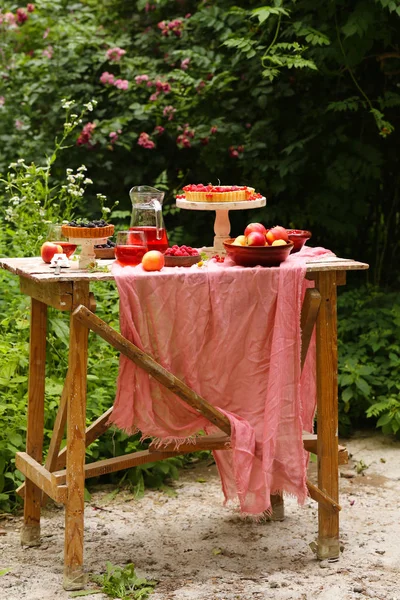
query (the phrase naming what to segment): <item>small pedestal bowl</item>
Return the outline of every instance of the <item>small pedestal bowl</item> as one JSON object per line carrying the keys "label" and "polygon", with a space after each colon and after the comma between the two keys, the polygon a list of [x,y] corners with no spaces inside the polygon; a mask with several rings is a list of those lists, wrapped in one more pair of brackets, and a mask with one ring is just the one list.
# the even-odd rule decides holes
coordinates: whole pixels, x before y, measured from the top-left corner
{"label": "small pedestal bowl", "polygon": [[287,229],[288,237],[289,237],[289,241],[293,242],[294,246],[292,252],[293,253],[300,251],[305,244],[307,240],[311,238],[311,232],[306,230]]}

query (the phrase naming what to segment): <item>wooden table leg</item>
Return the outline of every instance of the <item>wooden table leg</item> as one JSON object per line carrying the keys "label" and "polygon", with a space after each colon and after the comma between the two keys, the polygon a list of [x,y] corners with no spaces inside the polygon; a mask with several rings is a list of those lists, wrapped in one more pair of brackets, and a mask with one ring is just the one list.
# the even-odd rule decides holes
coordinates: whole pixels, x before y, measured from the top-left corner
{"label": "wooden table leg", "polygon": [[[27,421],[26,452],[41,464],[44,432],[44,406],[45,384],[46,342],[47,318],[47,305],[37,300],[31,298],[30,349],[28,391],[28,412]],[[42,491],[27,478],[24,505],[24,522],[21,532],[21,543],[30,546],[40,545],[40,520]]]}
{"label": "wooden table leg", "polygon": [[[317,449],[318,471],[318,487],[338,504],[339,475],[338,470],[338,389],[337,370],[338,366],[337,347],[337,336],[336,273],[333,271],[319,272],[315,284],[321,295],[321,302],[316,324],[317,380]],[[318,532],[317,555],[319,559],[338,558],[339,554],[339,514],[319,502],[318,509]]]}
{"label": "wooden table leg", "polygon": [[[86,410],[87,361],[88,341],[88,329],[71,314],[67,396],[67,440],[66,463],[67,500],[65,510],[64,584],[64,590],[77,590],[83,588],[85,582],[83,566],[84,531],[85,442]],[[73,302],[74,306],[81,304],[89,307],[89,284],[85,282],[74,282]]]}

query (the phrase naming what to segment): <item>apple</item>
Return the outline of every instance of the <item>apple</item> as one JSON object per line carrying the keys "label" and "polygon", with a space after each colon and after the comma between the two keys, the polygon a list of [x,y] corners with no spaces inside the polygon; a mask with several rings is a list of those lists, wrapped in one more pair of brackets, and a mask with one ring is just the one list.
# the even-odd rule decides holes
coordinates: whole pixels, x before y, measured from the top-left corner
{"label": "apple", "polygon": [[266,236],[267,242],[271,245],[275,240],[280,239],[284,240],[286,243],[289,240],[287,231],[284,227],[280,226],[275,226],[267,231]]}
{"label": "apple", "polygon": [[287,242],[285,240],[281,239],[277,239],[272,242],[272,246],[278,246],[287,245]]}
{"label": "apple", "polygon": [[239,236],[235,238],[235,239],[232,243],[232,245],[240,246],[244,246],[248,244],[247,243],[245,235],[239,235]]}
{"label": "apple", "polygon": [[46,263],[50,263],[53,257],[56,253],[62,254],[63,250],[61,246],[55,243],[51,242],[45,242],[41,247],[41,256],[42,260]]}
{"label": "apple", "polygon": [[142,266],[145,271],[160,271],[164,266],[165,262],[164,255],[160,252],[156,250],[152,250],[145,253],[142,259]]}
{"label": "apple", "polygon": [[265,234],[266,232],[266,228],[260,223],[250,223],[246,228],[243,234],[247,237],[250,233],[255,232],[259,232]]}
{"label": "apple", "polygon": [[265,234],[261,232],[257,231],[252,231],[247,237],[247,244],[250,246],[265,246]]}

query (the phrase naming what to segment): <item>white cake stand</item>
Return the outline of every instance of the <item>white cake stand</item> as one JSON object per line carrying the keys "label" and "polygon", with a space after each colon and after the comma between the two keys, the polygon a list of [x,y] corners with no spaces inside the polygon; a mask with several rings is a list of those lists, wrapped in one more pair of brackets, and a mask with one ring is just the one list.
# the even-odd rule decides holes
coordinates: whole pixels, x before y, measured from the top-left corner
{"label": "white cake stand", "polygon": [[223,241],[229,237],[231,226],[229,218],[229,210],[242,210],[259,208],[266,205],[266,198],[262,197],[255,200],[232,202],[198,202],[188,201],[184,199],[176,199],[176,205],[180,208],[190,210],[212,210],[216,212],[214,227],[214,246],[210,247],[200,248],[207,253],[221,253],[225,252]]}
{"label": "white cake stand", "polygon": [[94,247],[96,245],[102,245],[107,243],[108,237],[98,238],[79,238],[69,237],[69,242],[74,245],[81,246],[81,252],[79,256],[79,269],[85,269],[96,265],[96,259]]}

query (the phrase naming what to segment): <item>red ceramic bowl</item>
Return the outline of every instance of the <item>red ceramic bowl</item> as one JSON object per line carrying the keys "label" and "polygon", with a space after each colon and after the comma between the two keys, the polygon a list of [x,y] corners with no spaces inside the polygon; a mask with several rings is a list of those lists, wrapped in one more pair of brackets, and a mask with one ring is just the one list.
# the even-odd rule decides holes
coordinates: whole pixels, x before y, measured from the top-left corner
{"label": "red ceramic bowl", "polygon": [[282,262],[286,260],[294,246],[292,242],[289,241],[286,245],[274,246],[243,246],[231,245],[235,238],[231,238],[224,241],[223,243],[228,256],[238,265],[243,266],[248,266],[252,267],[257,265],[270,267],[275,266],[279,266]]}
{"label": "red ceramic bowl", "polygon": [[294,246],[292,252],[293,253],[297,252],[302,249],[307,240],[311,238],[311,232],[306,230],[287,229],[289,240],[293,242]]}
{"label": "red ceramic bowl", "polygon": [[172,267],[178,266],[187,267],[191,266],[201,261],[202,260],[200,254],[196,255],[190,256],[184,256],[164,255],[165,262],[165,266]]}

